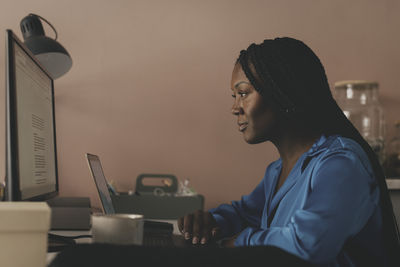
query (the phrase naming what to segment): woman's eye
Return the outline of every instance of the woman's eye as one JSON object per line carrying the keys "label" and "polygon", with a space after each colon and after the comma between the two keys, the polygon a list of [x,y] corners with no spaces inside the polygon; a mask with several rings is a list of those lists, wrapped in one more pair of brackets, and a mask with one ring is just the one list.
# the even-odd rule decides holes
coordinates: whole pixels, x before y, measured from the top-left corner
{"label": "woman's eye", "polygon": [[[238,92],[237,95],[238,95],[242,98],[246,97],[247,95],[247,93],[243,92]],[[235,98],[236,98],[236,94],[232,94],[232,97]]]}

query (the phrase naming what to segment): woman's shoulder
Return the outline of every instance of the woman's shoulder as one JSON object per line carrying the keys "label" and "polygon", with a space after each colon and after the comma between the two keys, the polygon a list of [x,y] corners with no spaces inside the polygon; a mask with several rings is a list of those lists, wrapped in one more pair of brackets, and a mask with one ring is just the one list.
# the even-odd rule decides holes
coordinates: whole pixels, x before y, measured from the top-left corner
{"label": "woman's shoulder", "polygon": [[329,149],[331,150],[340,149],[349,150],[357,152],[363,151],[362,147],[354,140],[350,138],[345,137],[340,135],[333,135],[326,138],[333,140],[330,142]]}
{"label": "woman's shoulder", "polygon": [[332,157],[338,157],[336,156],[346,157],[350,160],[357,161],[362,164],[367,171],[372,174],[372,169],[370,161],[366,153],[359,143],[352,139],[338,135],[333,135],[326,138],[325,147],[324,151],[319,155],[319,158],[326,160]]}
{"label": "woman's shoulder", "polygon": [[326,150],[325,154],[334,153],[339,153],[341,152],[345,154],[354,155],[358,156],[361,160],[366,161],[368,161],[368,157],[366,153],[359,143],[352,139],[338,135],[335,135],[327,137],[326,146]]}
{"label": "woman's shoulder", "polygon": [[307,156],[315,158],[322,158],[334,154],[341,154],[351,156],[355,156],[359,157],[362,161],[368,161],[368,157],[363,149],[355,140],[339,135],[332,135],[328,136],[322,135],[314,144],[311,149],[307,152]]}

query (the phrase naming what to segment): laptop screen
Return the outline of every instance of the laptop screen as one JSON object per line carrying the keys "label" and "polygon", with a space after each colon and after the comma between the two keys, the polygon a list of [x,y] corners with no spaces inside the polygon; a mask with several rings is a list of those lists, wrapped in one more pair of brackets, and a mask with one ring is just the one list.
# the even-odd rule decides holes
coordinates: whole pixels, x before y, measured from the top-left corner
{"label": "laptop screen", "polygon": [[105,214],[114,214],[115,212],[112,202],[111,196],[108,188],[107,183],[101,164],[99,157],[96,155],[89,154],[87,153],[86,155],[91,174],[95,182],[100,198],[102,205],[103,210]]}

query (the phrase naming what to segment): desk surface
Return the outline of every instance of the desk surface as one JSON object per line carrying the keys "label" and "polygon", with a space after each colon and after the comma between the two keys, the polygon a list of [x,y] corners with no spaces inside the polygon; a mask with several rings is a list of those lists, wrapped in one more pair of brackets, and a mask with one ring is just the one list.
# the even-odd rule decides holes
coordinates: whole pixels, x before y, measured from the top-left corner
{"label": "desk surface", "polygon": [[400,190],[400,179],[386,179],[386,182],[389,190]]}
{"label": "desk surface", "polygon": [[[87,235],[91,235],[91,231],[79,231],[73,230],[75,231],[50,231],[49,233],[68,237],[72,236]],[[180,234],[177,224],[177,220],[154,220],[157,221],[165,222],[173,224],[174,229],[173,232],[175,234]],[[47,255],[46,259],[46,263],[49,264],[54,258],[57,254],[59,252],[48,252]],[[77,243],[91,243],[93,239],[89,238],[81,238],[76,240]]]}

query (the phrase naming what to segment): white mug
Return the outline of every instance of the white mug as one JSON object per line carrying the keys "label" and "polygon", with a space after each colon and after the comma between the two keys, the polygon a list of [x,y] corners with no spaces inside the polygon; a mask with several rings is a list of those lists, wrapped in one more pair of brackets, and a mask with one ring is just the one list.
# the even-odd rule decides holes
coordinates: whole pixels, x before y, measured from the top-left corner
{"label": "white mug", "polygon": [[141,245],[143,244],[144,220],[143,215],[133,214],[109,214],[105,215],[101,214],[92,215],[92,234],[94,243],[101,243],[116,244],[129,245],[127,244]]}

